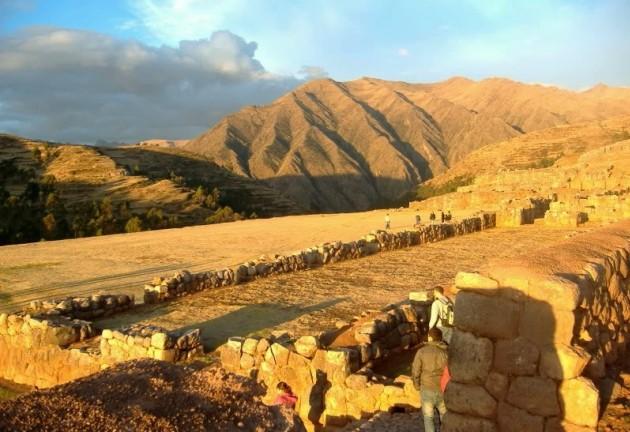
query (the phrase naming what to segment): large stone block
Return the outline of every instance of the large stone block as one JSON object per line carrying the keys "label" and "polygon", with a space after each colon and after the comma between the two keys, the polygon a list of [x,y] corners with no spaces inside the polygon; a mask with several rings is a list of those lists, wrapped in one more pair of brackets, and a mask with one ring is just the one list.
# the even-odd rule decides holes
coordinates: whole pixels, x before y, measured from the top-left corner
{"label": "large stone block", "polygon": [[582,348],[577,346],[572,346],[561,344],[543,350],[541,358],[540,369],[540,374],[557,380],[568,380],[580,376],[591,359],[591,355]]}
{"label": "large stone block", "polygon": [[452,412],[447,412],[443,419],[442,430],[444,432],[496,432],[497,430],[496,425],[492,421],[482,418],[463,415]]}
{"label": "large stone block", "polygon": [[566,421],[578,425],[592,427],[596,427],[599,417],[599,392],[593,383],[588,379],[583,377],[579,377],[574,379],[563,381],[560,384],[558,393],[562,410],[562,418]]}
{"label": "large stone block", "polygon": [[502,374],[495,372],[490,372],[487,378],[484,386],[488,391],[496,400],[501,401],[504,399],[507,393],[509,385],[508,377]]}
{"label": "large stone block", "polygon": [[499,297],[493,297],[481,295],[473,292],[462,291],[457,294],[454,308],[455,322],[455,326],[463,330],[471,332],[481,336],[496,338],[511,339],[517,336],[520,310],[518,304],[509,300]]}
{"label": "large stone block", "polygon": [[466,383],[484,383],[492,365],[493,353],[493,344],[488,338],[477,337],[471,333],[465,332],[455,329],[453,335],[451,342],[448,348],[449,362],[449,368],[451,375],[455,381]]}
{"label": "large stone block", "polygon": [[448,410],[467,415],[489,418],[491,419],[495,417],[497,408],[497,402],[487,391],[484,387],[478,385],[464,384],[454,381],[450,381],[446,389],[444,397]]}
{"label": "large stone block", "polygon": [[544,428],[544,417],[530,414],[526,411],[515,407],[505,402],[500,402],[498,408],[497,420],[500,432],[543,432]]}
{"label": "large stone block", "polygon": [[494,359],[494,368],[500,372],[509,375],[534,375],[537,370],[540,353],[536,345],[522,337],[511,340],[500,340],[495,344]]}
{"label": "large stone block", "polygon": [[496,294],[491,291],[499,289],[499,285],[497,281],[486,276],[484,276],[478,273],[462,272],[458,272],[455,278],[455,284],[458,289],[463,290],[472,290],[494,294]]}
{"label": "large stone block", "polygon": [[560,408],[558,400],[558,391],[556,383],[551,379],[539,377],[517,377],[512,382],[509,388],[506,400],[514,406],[525,410],[530,413],[545,416],[552,416],[560,414]]}
{"label": "large stone block", "polygon": [[294,343],[294,347],[299,354],[304,356],[308,358],[312,358],[319,347],[319,342],[317,338],[313,336],[302,336]]}
{"label": "large stone block", "polygon": [[519,325],[519,334],[528,339],[540,348],[551,346],[555,344],[570,344],[573,338],[576,319],[575,315],[572,311],[564,310],[554,310],[548,303],[536,301],[525,301]]}

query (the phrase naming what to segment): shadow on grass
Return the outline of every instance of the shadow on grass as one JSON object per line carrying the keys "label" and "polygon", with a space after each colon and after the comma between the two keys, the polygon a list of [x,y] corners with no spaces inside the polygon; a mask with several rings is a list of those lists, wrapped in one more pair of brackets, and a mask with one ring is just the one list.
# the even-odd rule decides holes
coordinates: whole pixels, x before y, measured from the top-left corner
{"label": "shadow on grass", "polygon": [[[174,331],[182,332],[196,328],[201,328],[202,342],[206,351],[213,350],[226,341],[229,337],[234,336],[262,335],[266,331],[304,315],[326,309],[347,300],[347,297],[339,297],[311,305],[292,305],[273,303],[248,304],[225,314],[202,322],[192,322]],[[114,329],[165,316],[181,307],[179,303],[164,303],[162,304],[141,306],[129,313],[99,320],[94,322],[95,327],[99,329]]]}
{"label": "shadow on grass", "polygon": [[184,331],[200,327],[202,336],[202,342],[206,351],[215,349],[232,336],[264,335],[265,331],[287,322],[294,320],[300,316],[326,309],[347,300],[345,296],[307,306],[297,305],[288,305],[273,303],[267,303],[246,305],[236,310],[204,322],[194,323],[177,330]]}

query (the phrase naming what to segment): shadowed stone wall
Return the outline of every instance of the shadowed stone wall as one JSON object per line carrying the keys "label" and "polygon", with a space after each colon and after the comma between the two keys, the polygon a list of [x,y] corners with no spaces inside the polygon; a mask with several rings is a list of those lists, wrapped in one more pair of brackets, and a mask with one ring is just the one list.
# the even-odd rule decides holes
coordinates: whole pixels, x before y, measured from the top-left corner
{"label": "shadowed stone wall", "polygon": [[479,273],[459,273],[456,278],[455,329],[449,352],[449,367],[452,378],[445,395],[449,412],[445,420],[444,432],[510,431],[554,432],[559,431],[595,431],[599,417],[600,399],[596,384],[620,358],[627,354],[627,344],[630,333],[630,221],[625,221],[588,234],[578,236],[528,257],[522,257],[492,264]]}

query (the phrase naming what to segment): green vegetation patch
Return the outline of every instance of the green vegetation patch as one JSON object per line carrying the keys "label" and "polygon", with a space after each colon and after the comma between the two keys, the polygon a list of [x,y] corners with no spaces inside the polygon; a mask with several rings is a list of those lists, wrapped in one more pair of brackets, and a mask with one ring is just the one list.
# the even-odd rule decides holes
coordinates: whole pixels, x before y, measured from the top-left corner
{"label": "green vegetation patch", "polygon": [[464,175],[462,176],[458,176],[440,185],[425,184],[421,184],[417,187],[415,199],[421,201],[433,197],[455,192],[459,187],[471,185],[474,181],[475,177],[471,175]]}

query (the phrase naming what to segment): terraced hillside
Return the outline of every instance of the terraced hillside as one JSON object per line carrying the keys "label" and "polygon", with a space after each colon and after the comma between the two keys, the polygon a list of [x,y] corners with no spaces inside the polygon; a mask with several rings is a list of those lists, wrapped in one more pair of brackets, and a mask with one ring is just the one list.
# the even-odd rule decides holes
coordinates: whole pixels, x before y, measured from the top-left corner
{"label": "terraced hillside", "polygon": [[[227,221],[243,217],[260,216],[264,217],[299,213],[302,209],[273,189],[261,182],[236,175],[200,156],[176,149],[155,147],[128,147],[114,148],[56,144],[5,135],[0,135],[0,162],[2,166],[2,226],[0,230],[4,242],[36,241],[41,238],[52,239],[148,229]],[[28,210],[28,226],[16,226],[22,223],[20,214]],[[136,226],[128,227],[124,224],[134,217],[138,218]]]}
{"label": "terraced hillside", "polygon": [[[586,122],[573,125],[560,126],[529,133],[506,141],[485,146],[471,153],[460,162],[453,165],[448,171],[426,182],[424,189],[440,189],[452,182],[454,187],[462,179],[472,179],[476,177],[497,175],[499,172],[508,170],[513,171],[534,169],[567,167],[577,163],[583,155],[596,150],[615,143],[630,139],[630,116],[621,116],[602,121]],[[615,149],[605,156],[611,161],[615,160]]]}

